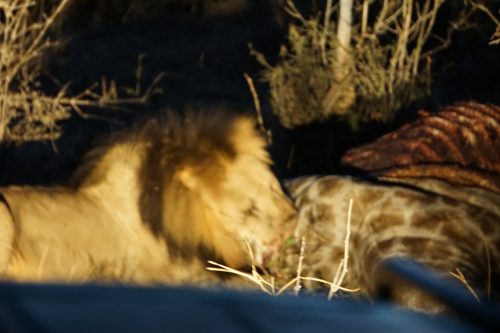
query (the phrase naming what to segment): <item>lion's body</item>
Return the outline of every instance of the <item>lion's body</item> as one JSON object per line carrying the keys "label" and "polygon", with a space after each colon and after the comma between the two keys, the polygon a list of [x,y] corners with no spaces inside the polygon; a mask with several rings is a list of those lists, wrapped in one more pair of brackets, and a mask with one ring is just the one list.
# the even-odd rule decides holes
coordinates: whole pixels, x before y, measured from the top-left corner
{"label": "lion's body", "polygon": [[[303,275],[333,281],[337,268],[344,255],[349,200],[353,198],[349,255],[349,271],[342,286],[353,288],[361,288],[361,292],[374,297],[382,284],[389,283],[394,300],[403,306],[433,312],[443,311],[443,307],[418,290],[410,288],[401,282],[383,281],[383,274],[378,273],[379,265],[384,259],[395,257],[409,257],[427,265],[448,277],[459,269],[476,292],[485,294],[491,289],[498,297],[500,273],[500,216],[497,209],[490,210],[488,205],[473,205],[471,199],[466,202],[398,185],[374,183],[341,176],[299,178],[288,183],[289,190],[295,199],[299,214],[295,235],[297,239],[304,237],[306,242],[303,270]],[[285,266],[289,267],[298,261],[298,249],[295,245],[287,250]],[[311,289],[319,286],[306,283]],[[500,199],[496,196],[497,204]]]}
{"label": "lion's body", "polygon": [[6,231],[0,250],[0,268],[6,277],[17,280],[44,281],[114,281],[140,283],[194,283],[215,281],[219,278],[205,269],[207,259],[218,260],[234,267],[241,267],[249,264],[245,241],[251,245],[258,260],[275,249],[283,223],[294,217],[295,212],[269,168],[269,158],[264,148],[264,141],[253,128],[253,122],[246,118],[220,113],[205,115],[194,113],[183,116],[169,115],[161,121],[150,121],[136,129],[113,136],[104,144],[90,152],[67,185],[56,187],[7,187],[0,190],[5,200],[0,202],[0,222]]}
{"label": "lion's body", "polygon": [[[114,212],[112,207],[106,207],[106,201],[92,194],[60,187],[51,189],[43,188],[11,188],[5,191],[4,195],[7,199],[13,216],[16,229],[12,257],[6,271],[8,277],[18,280],[45,281],[84,281],[93,277],[105,280],[125,280],[142,281],[154,276],[158,278],[159,269],[169,269],[164,263],[168,262],[168,255],[162,242],[154,237],[150,231],[144,227],[137,210],[133,205],[119,205]],[[155,275],[151,270],[157,270]]]}

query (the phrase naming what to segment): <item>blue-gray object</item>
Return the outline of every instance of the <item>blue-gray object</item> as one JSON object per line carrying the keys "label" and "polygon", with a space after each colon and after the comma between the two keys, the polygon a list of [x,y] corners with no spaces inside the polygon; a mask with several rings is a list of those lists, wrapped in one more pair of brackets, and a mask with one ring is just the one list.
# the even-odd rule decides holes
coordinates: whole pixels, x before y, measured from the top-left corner
{"label": "blue-gray object", "polygon": [[328,301],[319,297],[295,296],[288,295],[273,297],[257,292],[214,291],[185,288],[152,287],[148,288],[117,286],[83,285],[31,285],[7,283],[0,283],[0,331],[22,333],[44,332],[48,333],[115,332],[126,333],[139,332],[143,333],[188,332],[216,332],[220,333],[259,332],[315,333],[322,332],[403,332],[410,333],[433,332],[481,332],[464,324],[436,317],[394,309],[387,304],[370,304],[346,300]]}

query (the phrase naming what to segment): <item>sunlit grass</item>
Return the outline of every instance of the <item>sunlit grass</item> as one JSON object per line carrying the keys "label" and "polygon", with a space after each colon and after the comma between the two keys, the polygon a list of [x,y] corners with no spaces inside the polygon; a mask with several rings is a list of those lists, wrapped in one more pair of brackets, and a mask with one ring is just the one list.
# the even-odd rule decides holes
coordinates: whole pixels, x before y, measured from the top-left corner
{"label": "sunlit grass", "polygon": [[348,213],[346,234],[344,240],[344,252],[343,257],[338,265],[336,273],[332,281],[328,281],[319,278],[307,276],[302,276],[303,265],[306,247],[306,239],[302,237],[299,257],[296,272],[296,276],[281,286],[276,286],[276,282],[275,276],[265,277],[259,273],[256,267],[253,252],[247,241],[247,246],[251,264],[251,272],[244,272],[213,261],[207,261],[211,266],[207,267],[208,271],[221,272],[236,275],[255,284],[261,290],[267,294],[275,296],[281,295],[293,286],[293,294],[298,295],[302,288],[302,281],[313,281],[328,286],[329,290],[327,298],[330,300],[339,290],[350,293],[359,292],[359,288],[353,289],[342,287],[342,284],[348,272],[350,231],[353,199],[349,200],[349,209]]}

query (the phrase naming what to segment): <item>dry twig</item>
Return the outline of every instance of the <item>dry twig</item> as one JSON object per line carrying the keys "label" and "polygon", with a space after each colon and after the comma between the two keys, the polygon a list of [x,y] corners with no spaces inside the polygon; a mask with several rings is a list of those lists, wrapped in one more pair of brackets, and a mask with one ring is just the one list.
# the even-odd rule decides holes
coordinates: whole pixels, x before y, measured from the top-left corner
{"label": "dry twig", "polygon": [[246,244],[251,262],[252,272],[248,273],[237,270],[213,261],[207,261],[212,265],[206,268],[210,271],[223,272],[236,275],[254,283],[264,292],[268,294],[277,296],[282,294],[294,284],[293,293],[297,296],[302,288],[301,281],[312,281],[327,285],[329,288],[328,299],[330,300],[337,291],[340,290],[353,293],[359,291],[359,288],[353,289],[342,287],[341,285],[348,271],[349,253],[350,227],[353,200],[350,198],[348,213],[346,234],[344,242],[344,256],[340,263],[336,274],[332,282],[327,281],[319,278],[314,277],[302,276],[303,264],[305,256],[306,242],[305,238],[302,237],[298,264],[295,277],[284,284],[280,289],[276,291],[275,280],[271,275],[270,282],[259,274],[255,266],[253,251],[247,241]]}
{"label": "dry twig", "polygon": [[451,275],[456,278],[462,283],[465,285],[465,286],[479,303],[480,301],[480,300],[477,294],[474,290],[470,285],[464,275],[459,268],[456,268],[456,272],[450,272]]}
{"label": "dry twig", "polygon": [[263,118],[262,114],[260,101],[252,79],[247,73],[243,73],[244,77],[249,87],[253,100],[255,109],[257,116],[257,122],[260,130],[263,134],[265,137],[268,144],[271,145],[272,143],[272,135],[270,131],[266,129]]}
{"label": "dry twig", "polygon": [[[328,295],[328,299],[331,299],[335,293],[339,290],[342,283],[348,271],[349,249],[350,232],[352,211],[353,199],[351,198],[349,202],[347,221],[346,233],[344,241],[344,253],[343,258],[340,263],[334,278],[330,289]],[[341,274],[339,274],[341,266],[342,268]]]}

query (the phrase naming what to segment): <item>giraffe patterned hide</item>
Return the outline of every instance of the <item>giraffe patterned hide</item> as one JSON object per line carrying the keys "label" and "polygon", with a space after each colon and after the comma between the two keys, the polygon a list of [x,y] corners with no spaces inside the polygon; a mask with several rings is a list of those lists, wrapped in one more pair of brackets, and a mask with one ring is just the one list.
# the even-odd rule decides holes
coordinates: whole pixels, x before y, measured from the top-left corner
{"label": "giraffe patterned hide", "polygon": [[[410,257],[428,266],[452,280],[452,273],[461,272],[477,294],[497,297],[500,278],[500,209],[487,209],[446,197],[396,184],[376,183],[338,176],[320,177],[303,177],[288,182],[287,186],[299,211],[298,223],[294,233],[295,240],[304,237],[306,242],[302,276],[310,276],[330,281],[334,278],[339,263],[344,256],[344,250],[349,200],[353,198],[348,270],[343,286],[349,288],[360,288],[361,294],[373,297],[379,292],[380,286],[389,286],[395,302],[405,307],[437,313],[445,308],[431,297],[401,281],[392,280],[380,272],[380,264],[384,259],[396,257]],[[282,267],[297,267],[299,249],[296,244],[283,249]],[[320,287],[317,283],[306,281],[305,286],[311,290]],[[491,192],[491,202],[500,202],[500,197]],[[296,271],[285,272],[280,272],[292,278]]]}

